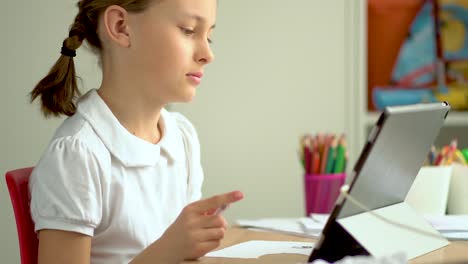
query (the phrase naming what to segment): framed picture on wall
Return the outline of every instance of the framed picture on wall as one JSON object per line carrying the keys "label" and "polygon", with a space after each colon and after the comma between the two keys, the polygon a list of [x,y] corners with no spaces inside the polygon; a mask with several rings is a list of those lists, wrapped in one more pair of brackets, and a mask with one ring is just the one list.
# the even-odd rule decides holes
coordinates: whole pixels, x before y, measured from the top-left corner
{"label": "framed picture on wall", "polygon": [[368,53],[367,62],[368,66],[367,107],[369,111],[376,111],[388,106],[440,101],[448,101],[455,110],[468,110],[468,0],[367,0],[367,49]]}

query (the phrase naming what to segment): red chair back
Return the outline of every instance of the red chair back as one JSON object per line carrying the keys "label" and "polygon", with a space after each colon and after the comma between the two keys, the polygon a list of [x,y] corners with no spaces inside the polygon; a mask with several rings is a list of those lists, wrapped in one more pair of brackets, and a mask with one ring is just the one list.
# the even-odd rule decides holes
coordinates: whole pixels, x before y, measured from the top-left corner
{"label": "red chair back", "polygon": [[38,250],[38,239],[34,229],[34,225],[30,213],[30,198],[28,184],[33,167],[29,167],[6,172],[6,180],[15,216],[18,236],[21,260],[21,264],[37,264]]}

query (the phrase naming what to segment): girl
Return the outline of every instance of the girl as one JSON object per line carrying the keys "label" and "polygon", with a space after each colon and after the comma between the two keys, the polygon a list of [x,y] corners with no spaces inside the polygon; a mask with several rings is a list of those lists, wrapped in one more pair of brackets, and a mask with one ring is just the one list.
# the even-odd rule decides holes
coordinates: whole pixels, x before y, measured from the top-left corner
{"label": "girl", "polygon": [[[216,14],[216,0],[81,0],[78,4],[79,11],[63,44],[60,57],[47,76],[42,79],[31,93],[32,100],[40,97],[44,115],[65,115],[69,116],[57,130],[43,156],[33,171],[30,182],[32,216],[39,239],[39,263],[165,263],[177,263],[186,259],[196,259],[219,246],[227,225],[225,219],[215,211],[241,199],[244,195],[237,190],[200,201],[203,176],[200,161],[200,149],[197,134],[191,123],[180,114],[167,112],[163,106],[173,102],[188,102],[193,98],[196,86],[201,82],[204,67],[214,59],[209,45]],[[85,39],[100,57],[103,73],[102,84],[98,90],[92,89],[81,97],[77,87],[73,59],[76,50]]]}

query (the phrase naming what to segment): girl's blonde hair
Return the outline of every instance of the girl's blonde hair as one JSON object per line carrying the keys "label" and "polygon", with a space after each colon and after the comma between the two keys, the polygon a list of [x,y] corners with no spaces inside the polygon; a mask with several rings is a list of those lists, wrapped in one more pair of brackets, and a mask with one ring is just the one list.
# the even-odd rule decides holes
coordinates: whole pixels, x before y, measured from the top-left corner
{"label": "girl's blonde hair", "polygon": [[85,39],[94,50],[99,51],[103,48],[97,32],[99,15],[112,5],[117,5],[130,12],[140,12],[144,11],[152,0],[80,0],[77,5],[79,10],[77,15],[70,29],[68,37],[63,41],[62,54],[46,76],[37,84],[30,94],[30,98],[32,103],[37,97],[41,97],[41,110],[46,117],[51,115],[58,116],[63,114],[69,116],[73,115],[76,110],[76,101],[81,94],[77,86],[75,69],[73,57],[76,49],[80,47]]}

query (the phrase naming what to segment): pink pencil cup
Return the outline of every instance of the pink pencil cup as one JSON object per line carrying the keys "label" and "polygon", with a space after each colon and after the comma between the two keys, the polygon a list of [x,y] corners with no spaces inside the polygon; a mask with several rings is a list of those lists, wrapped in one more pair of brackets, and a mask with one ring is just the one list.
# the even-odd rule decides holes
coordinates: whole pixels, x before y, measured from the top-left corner
{"label": "pink pencil cup", "polygon": [[344,183],[346,178],[346,173],[339,173],[337,174],[305,174],[304,177],[305,202],[306,212],[306,216],[308,216],[312,213],[331,213],[331,212],[340,193],[340,189]]}

